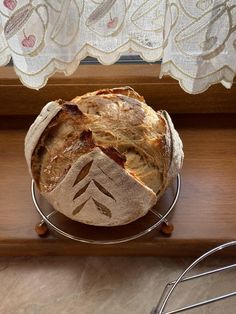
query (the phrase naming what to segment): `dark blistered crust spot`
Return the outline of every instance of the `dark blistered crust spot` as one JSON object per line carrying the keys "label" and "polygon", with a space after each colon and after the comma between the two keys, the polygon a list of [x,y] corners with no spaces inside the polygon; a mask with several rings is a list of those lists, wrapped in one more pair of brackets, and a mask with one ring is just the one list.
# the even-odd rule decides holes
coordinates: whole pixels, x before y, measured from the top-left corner
{"label": "dark blistered crust spot", "polygon": [[61,100],[63,99],[59,99],[56,101],[61,107],[65,101]]}
{"label": "dark blistered crust spot", "polygon": [[62,110],[63,110],[72,115],[78,115],[82,116],[83,114],[81,110],[79,109],[77,105],[71,102],[64,102],[62,105]]}
{"label": "dark blistered crust spot", "polygon": [[80,142],[82,143],[82,147],[86,148],[87,151],[89,151],[95,148],[96,147],[100,148],[107,156],[113,160],[122,167],[124,168],[124,165],[126,161],[126,157],[115,149],[115,148],[111,146],[107,147],[100,146],[95,144],[93,138],[92,131],[90,130],[84,130],[80,135]]}
{"label": "dark blistered crust spot", "polygon": [[110,94],[113,92],[109,89],[101,89],[103,90],[99,90],[96,94],[97,95],[101,95]]}
{"label": "dark blistered crust spot", "polygon": [[101,146],[98,146],[105,154],[113,160],[119,165],[124,168],[124,165],[126,161],[126,156],[117,151],[114,147],[111,146],[106,148]]}
{"label": "dark blistered crust spot", "polygon": [[90,130],[84,130],[80,135],[80,139],[81,141],[85,141],[94,145],[92,133],[93,132],[89,129]]}
{"label": "dark blistered crust spot", "polygon": [[85,147],[89,150],[93,149],[96,146],[93,139],[92,131],[90,130],[84,130],[80,135],[80,142],[81,142],[83,147]]}

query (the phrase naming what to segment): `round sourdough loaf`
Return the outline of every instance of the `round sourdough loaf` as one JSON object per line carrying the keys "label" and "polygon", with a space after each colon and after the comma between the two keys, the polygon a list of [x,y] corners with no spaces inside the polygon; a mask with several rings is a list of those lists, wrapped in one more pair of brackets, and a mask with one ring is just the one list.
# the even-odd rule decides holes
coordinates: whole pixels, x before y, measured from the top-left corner
{"label": "round sourdough loaf", "polygon": [[152,208],[163,193],[171,181],[175,177],[182,167],[183,156],[182,143],[167,112],[163,111],[156,112],[146,104],[143,98],[130,87],[117,88],[100,90],[77,97],[69,102],[60,100],[51,102],[46,105],[30,128],[25,139],[25,154],[29,170],[40,192],[57,210],[71,219],[87,224],[102,226],[113,226],[127,224],[143,216]]}

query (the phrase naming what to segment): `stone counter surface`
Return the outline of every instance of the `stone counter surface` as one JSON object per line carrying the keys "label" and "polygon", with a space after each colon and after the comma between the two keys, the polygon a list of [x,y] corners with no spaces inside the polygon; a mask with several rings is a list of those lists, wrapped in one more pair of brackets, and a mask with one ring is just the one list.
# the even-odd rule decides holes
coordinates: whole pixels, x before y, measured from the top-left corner
{"label": "stone counter surface", "polygon": [[[22,258],[0,258],[0,314],[7,314],[68,314],[149,314],[152,308],[156,305],[167,282],[173,280],[194,260],[192,259],[145,257],[44,257],[34,258],[24,257]],[[169,309],[173,309],[179,306],[188,304],[193,297],[196,302],[219,294],[236,290],[236,269],[206,278],[208,279],[194,281],[191,285],[186,282],[173,297]],[[221,314],[236,314],[236,296],[225,301],[184,313]],[[203,271],[235,262],[235,258],[225,259],[215,258],[198,267],[198,271]]]}

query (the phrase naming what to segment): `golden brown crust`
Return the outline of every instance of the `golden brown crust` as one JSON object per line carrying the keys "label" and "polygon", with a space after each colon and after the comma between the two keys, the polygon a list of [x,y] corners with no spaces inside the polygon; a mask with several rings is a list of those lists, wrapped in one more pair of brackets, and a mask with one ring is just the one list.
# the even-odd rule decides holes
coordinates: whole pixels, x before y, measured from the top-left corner
{"label": "golden brown crust", "polygon": [[171,146],[169,127],[167,121],[162,112],[155,112],[142,101],[143,97],[139,95],[131,88],[117,88],[115,89],[105,89],[74,98],[71,102],[59,101],[58,102],[62,109],[52,120],[45,129],[32,156],[32,170],[34,178],[38,186],[41,191],[51,191],[62,180],[73,163],[81,156],[91,151],[96,147],[100,147],[106,154],[124,168],[134,177],[160,195],[169,182],[167,176],[171,163]]}
{"label": "golden brown crust", "polygon": [[126,224],[143,216],[152,207],[181,168],[183,155],[181,142],[168,114],[162,111],[155,112],[145,103],[143,97],[130,88],[105,89],[83,95],[68,102],[61,100],[49,103],[43,110],[30,129],[27,135],[25,148],[27,161],[34,179],[40,191],[53,206],[68,217],[74,220],[94,225],[112,226]]}
{"label": "golden brown crust", "polygon": [[135,90],[128,86],[124,86],[126,87],[120,87],[109,89],[102,89],[92,92],[87,93],[82,96],[78,96],[76,97],[71,101],[77,103],[81,98],[85,98],[97,95],[115,94],[124,95],[125,95],[131,98],[136,99],[142,102],[146,102],[145,101],[144,97],[138,94]]}

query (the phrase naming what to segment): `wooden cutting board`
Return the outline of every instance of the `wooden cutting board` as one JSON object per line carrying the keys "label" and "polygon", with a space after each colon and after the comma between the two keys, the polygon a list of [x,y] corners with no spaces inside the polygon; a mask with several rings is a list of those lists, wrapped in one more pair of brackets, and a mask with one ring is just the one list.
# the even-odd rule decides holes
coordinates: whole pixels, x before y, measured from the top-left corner
{"label": "wooden cutting board", "polygon": [[217,245],[232,240],[236,240],[236,114],[226,115],[174,115],[174,121],[184,144],[185,159],[182,174],[182,185],[180,197],[171,220],[174,225],[174,231],[170,237],[163,236],[157,230],[148,236],[124,244],[104,246],[84,244],[56,237],[52,232],[47,238],[39,238],[34,230],[35,224],[40,220],[31,199],[30,187],[31,181],[24,158],[23,147],[24,137],[28,126],[33,117],[9,118],[0,118],[0,252],[0,256],[31,255],[150,255],[173,256],[196,256]]}

